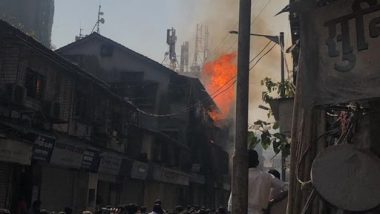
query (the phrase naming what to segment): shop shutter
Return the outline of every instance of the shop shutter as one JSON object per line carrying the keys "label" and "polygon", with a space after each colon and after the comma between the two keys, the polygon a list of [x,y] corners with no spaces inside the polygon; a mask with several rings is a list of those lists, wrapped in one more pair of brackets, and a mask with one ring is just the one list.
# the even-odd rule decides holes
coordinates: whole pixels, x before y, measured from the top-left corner
{"label": "shop shutter", "polygon": [[7,204],[9,181],[9,171],[10,173],[9,165],[6,163],[0,162],[0,208],[7,208],[8,202]]}

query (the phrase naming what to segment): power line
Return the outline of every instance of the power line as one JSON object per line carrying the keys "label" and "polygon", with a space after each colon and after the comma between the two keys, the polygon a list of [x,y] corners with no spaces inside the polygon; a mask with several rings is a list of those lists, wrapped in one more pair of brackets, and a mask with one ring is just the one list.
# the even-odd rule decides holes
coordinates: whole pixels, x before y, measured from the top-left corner
{"label": "power line", "polygon": [[[213,52],[215,52],[224,46],[226,44],[225,40],[226,42],[227,38],[232,38],[228,36],[232,36],[231,35],[228,31],[225,36],[218,44],[213,50]],[[257,4],[258,1],[254,1],[252,7],[252,8],[256,8],[254,7],[257,6],[258,2]],[[237,21],[232,25],[231,29],[232,28],[238,25],[239,21]]]}
{"label": "power line", "polygon": [[277,44],[273,44],[273,45],[264,55],[259,58],[256,62],[250,69],[251,70],[260,62],[262,58],[266,56],[272,49],[273,51],[273,49],[276,45]]}
{"label": "power line", "polygon": [[[256,22],[258,17],[259,17],[269,4],[271,1],[272,0],[268,0],[266,4],[262,7],[257,15],[252,19],[251,24],[251,28],[252,26],[255,22]],[[233,42],[229,48],[227,49],[230,50],[233,48],[234,44]],[[237,39],[236,37],[235,40]]]}
{"label": "power line", "polygon": [[[195,107],[203,101],[206,99],[202,99],[190,106],[186,107],[179,111],[174,113],[164,114],[155,114],[146,112],[134,104],[129,101],[128,102],[133,106],[134,106],[137,111],[143,114],[148,116],[161,118],[162,117],[166,117],[175,116],[180,114],[186,112]],[[225,83],[210,96],[212,100],[225,92],[233,86],[235,85],[237,76],[235,75],[234,77],[229,80]],[[250,69],[250,71],[277,45],[275,44],[263,55],[262,55]],[[270,41],[268,45],[267,43],[262,50],[250,61],[252,61],[258,57],[268,46],[270,43]],[[226,85],[230,84],[229,86]],[[231,83],[232,80],[232,84],[229,83]]]}
{"label": "power line", "polygon": [[260,54],[264,52],[264,51],[270,44],[271,42],[272,44],[272,41],[268,41],[268,42],[265,46],[256,56],[251,59],[249,63],[252,63]]}

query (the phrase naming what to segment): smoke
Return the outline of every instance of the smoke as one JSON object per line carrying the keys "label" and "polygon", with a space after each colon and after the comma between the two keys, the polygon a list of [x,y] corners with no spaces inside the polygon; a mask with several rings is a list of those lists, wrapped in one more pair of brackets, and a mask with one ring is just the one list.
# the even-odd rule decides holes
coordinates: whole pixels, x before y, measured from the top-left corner
{"label": "smoke", "polygon": [[[217,59],[223,55],[229,54],[237,51],[237,35],[228,33],[232,30],[238,30],[238,7],[239,1],[233,0],[196,0],[192,1],[184,1],[181,9],[192,8],[194,12],[191,17],[191,23],[187,26],[193,26],[184,30],[188,36],[184,38],[194,44],[195,29],[197,24],[207,25],[209,29],[210,35],[209,42],[210,56],[209,60],[213,60]],[[278,82],[280,78],[280,48],[276,44],[271,51],[264,57],[257,64],[250,72],[249,120],[251,124],[258,119],[267,120],[267,111],[259,109],[257,105],[263,105],[262,98],[262,92],[265,90],[260,83],[265,77],[269,77]],[[251,32],[260,34],[277,35],[281,32],[285,32],[285,47],[289,46],[290,40],[289,26],[287,14],[284,14],[274,17],[275,14],[288,4],[288,0],[278,0],[274,1],[268,0],[263,1],[253,0],[252,5]],[[268,42],[267,38],[251,37],[251,59],[258,55],[258,54]],[[230,117],[227,121],[228,126],[233,126],[233,119],[235,106],[231,107]],[[264,51],[261,55],[265,53],[271,48],[274,43],[271,43]],[[290,56],[286,56],[290,68],[291,60]],[[231,139],[234,134],[231,128]],[[235,101],[230,102],[233,105]],[[254,61],[251,66],[256,62]]]}
{"label": "smoke", "polygon": [[[228,33],[232,30],[238,30],[238,7],[239,1],[233,0],[195,0],[190,3],[184,2],[182,6],[185,8],[193,7],[194,11],[192,22],[189,26],[193,26],[191,29],[187,28],[187,40],[194,41],[196,24],[202,24],[208,26],[210,34],[209,43],[210,55],[210,60],[214,60],[222,55],[231,53],[237,51],[237,35]],[[262,34],[277,35],[281,32],[285,32],[285,47],[289,46],[290,40],[289,24],[287,14],[283,14],[275,17],[274,14],[281,10],[284,6],[288,4],[288,0],[264,1],[252,0],[251,32]],[[262,103],[261,94],[265,90],[260,83],[265,77],[269,77],[276,81],[280,80],[280,47],[277,45],[264,57],[260,61],[250,72],[250,112],[249,121],[252,123],[258,119],[267,119],[267,112],[256,108]],[[257,55],[268,42],[267,38],[251,37],[251,59]],[[286,57],[290,68],[291,60],[290,55]],[[271,43],[263,53],[267,52],[274,43]]]}

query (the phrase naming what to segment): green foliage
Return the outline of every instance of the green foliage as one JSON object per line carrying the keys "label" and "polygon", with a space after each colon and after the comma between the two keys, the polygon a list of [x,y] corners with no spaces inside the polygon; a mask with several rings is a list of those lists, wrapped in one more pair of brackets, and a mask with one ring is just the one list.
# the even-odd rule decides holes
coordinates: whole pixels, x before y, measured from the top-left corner
{"label": "green foliage", "polygon": [[289,140],[285,135],[278,132],[273,133],[278,125],[276,122],[272,124],[273,123],[265,122],[267,121],[258,120],[249,128],[253,131],[248,131],[248,148],[250,149],[254,149],[259,143],[265,150],[267,149],[272,145],[274,152],[277,154],[281,152],[287,157],[290,153],[290,147]]}
{"label": "green foliage", "polygon": [[[274,152],[277,154],[281,152],[286,158],[290,153],[290,145],[289,140],[286,135],[278,132],[279,127],[279,123],[277,122],[272,123],[260,120],[257,120],[253,125],[249,127],[251,131],[248,132],[248,147],[251,149],[255,148],[256,145],[260,144],[266,150],[272,145]],[[281,92],[283,89],[285,93],[283,98],[287,98],[294,97],[295,93],[295,87],[290,80],[285,80],[284,83],[278,82],[273,82],[270,78],[266,77],[261,81],[261,85],[266,86],[266,91],[262,92],[262,99],[265,103],[269,103],[272,100],[280,97]],[[272,117],[272,112],[268,110],[268,118]]]}
{"label": "green foliage", "polygon": [[[283,89],[285,93],[283,98],[287,98],[294,97],[295,93],[295,87],[291,81],[289,80],[285,80],[284,83],[278,82],[273,82],[268,76],[261,81],[261,85],[266,87],[266,91],[262,92],[262,99],[265,103],[269,103],[272,100],[276,98],[280,97],[281,92]],[[273,95],[275,93],[277,94],[274,98]]]}

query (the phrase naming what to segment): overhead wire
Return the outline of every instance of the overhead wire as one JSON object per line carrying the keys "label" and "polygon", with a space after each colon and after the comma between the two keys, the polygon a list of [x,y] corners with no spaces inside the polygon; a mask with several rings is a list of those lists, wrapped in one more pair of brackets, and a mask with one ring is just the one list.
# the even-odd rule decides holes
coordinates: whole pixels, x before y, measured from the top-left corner
{"label": "overhead wire", "polygon": [[[228,39],[226,38],[231,38],[231,34],[228,32],[227,31],[225,37],[220,41],[222,42],[219,42],[217,46],[213,49],[213,52],[216,52],[217,51],[227,44],[225,41]],[[238,25],[239,21],[238,20],[235,22],[234,23],[231,28],[232,28]],[[257,6],[257,1],[254,1],[252,7],[252,8],[256,8],[254,7]],[[252,23],[251,24],[252,26]]]}
{"label": "overhead wire", "polygon": [[[178,112],[165,114],[159,114],[149,113],[141,109],[137,106],[129,101],[132,106],[134,106],[137,111],[145,115],[153,117],[166,117],[175,116],[187,111],[195,107],[204,100],[201,100],[191,105],[180,110]],[[217,97],[225,92],[233,86],[234,86],[237,80],[236,79],[237,75],[234,76],[234,77],[230,79],[215,91],[209,96],[213,99]],[[273,49],[276,44],[275,44],[263,55],[262,55],[250,69],[249,71],[251,71],[268,53]],[[265,49],[270,45],[268,44],[263,47],[263,49],[252,59],[256,59],[261,53],[263,53]]]}
{"label": "overhead wire", "polygon": [[[259,13],[255,16],[254,17],[251,22],[251,28],[252,26],[255,22],[256,22],[258,18],[263,12],[267,7],[271,1],[272,0],[268,0],[264,6],[260,9]],[[229,46],[228,50],[231,50],[235,44],[233,42],[230,47]],[[236,38],[235,39],[236,41]]]}
{"label": "overhead wire", "polygon": [[273,44],[271,48],[263,55],[260,57],[252,67],[250,67],[250,70],[252,70],[262,59],[264,57],[272,51],[273,49],[277,44]]}
{"label": "overhead wire", "polygon": [[251,59],[249,63],[252,63],[260,54],[264,52],[264,51],[272,42],[273,41],[268,41],[268,42],[264,47],[256,56]]}

